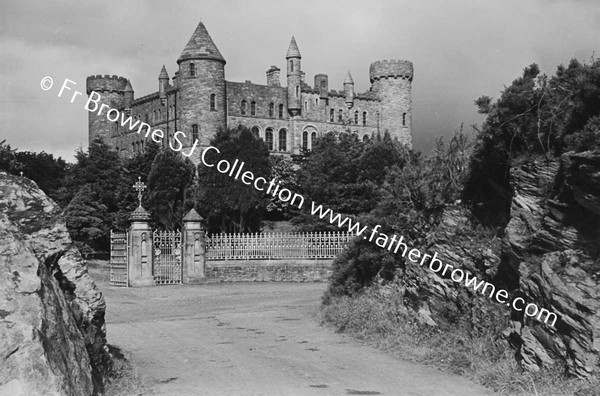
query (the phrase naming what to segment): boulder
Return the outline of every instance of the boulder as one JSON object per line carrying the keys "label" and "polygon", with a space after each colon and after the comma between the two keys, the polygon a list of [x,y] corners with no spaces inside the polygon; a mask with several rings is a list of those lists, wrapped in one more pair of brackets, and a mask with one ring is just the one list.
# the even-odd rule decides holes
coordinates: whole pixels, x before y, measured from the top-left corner
{"label": "boulder", "polygon": [[111,359],[107,349],[104,316],[106,307],[103,297],[88,273],[84,261],[71,241],[59,207],[42,192],[34,182],[24,178],[0,173],[0,394],[29,395],[87,395],[102,392],[102,375],[110,369]]}

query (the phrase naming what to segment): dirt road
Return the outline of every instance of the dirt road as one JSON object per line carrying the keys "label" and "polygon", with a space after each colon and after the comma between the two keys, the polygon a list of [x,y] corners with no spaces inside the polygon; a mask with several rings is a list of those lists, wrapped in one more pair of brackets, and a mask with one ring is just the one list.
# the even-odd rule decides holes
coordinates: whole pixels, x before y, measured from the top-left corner
{"label": "dirt road", "polygon": [[350,338],[320,326],[314,317],[326,284],[254,283],[220,284],[201,286],[164,286],[148,288],[115,288],[99,282],[107,301],[107,320],[108,342],[131,354],[133,362],[149,380],[155,393],[161,395],[464,395],[472,396],[489,394],[484,389],[461,378],[440,373],[413,363],[397,359],[375,349],[361,345]]}

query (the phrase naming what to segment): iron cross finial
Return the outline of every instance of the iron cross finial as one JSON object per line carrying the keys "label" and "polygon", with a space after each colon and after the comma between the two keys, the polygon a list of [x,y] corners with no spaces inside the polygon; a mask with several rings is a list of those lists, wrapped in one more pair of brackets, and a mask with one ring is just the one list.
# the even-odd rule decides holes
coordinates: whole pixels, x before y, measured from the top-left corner
{"label": "iron cross finial", "polygon": [[138,176],[138,181],[133,185],[133,189],[138,192],[139,207],[140,206],[141,208],[142,193],[146,188],[147,187],[146,184],[141,181],[141,176]]}

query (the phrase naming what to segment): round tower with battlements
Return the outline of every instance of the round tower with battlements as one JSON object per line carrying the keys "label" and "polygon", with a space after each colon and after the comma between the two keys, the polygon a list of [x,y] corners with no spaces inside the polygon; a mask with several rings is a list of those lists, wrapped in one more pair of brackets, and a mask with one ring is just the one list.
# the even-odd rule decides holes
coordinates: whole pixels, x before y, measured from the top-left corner
{"label": "round tower with battlements", "polygon": [[384,60],[375,62],[370,65],[370,72],[371,90],[380,99],[380,130],[383,132],[387,130],[392,136],[397,138],[401,142],[412,148],[412,121],[411,108],[412,104],[411,91],[411,85],[413,78],[413,66],[412,62],[403,60]]}
{"label": "round tower with battlements", "polygon": [[[98,109],[100,109],[101,104],[105,104],[111,108],[121,110],[125,108],[126,102],[126,93],[133,97],[133,90],[127,78],[114,75],[97,75],[93,76],[88,76],[86,80],[86,89],[88,96],[94,91],[100,95],[101,99],[98,103]],[[95,139],[99,137],[103,139],[105,143],[109,143],[110,139],[117,131],[117,123],[109,121],[106,116],[107,109],[105,108],[99,116],[99,111],[93,112],[88,112],[88,131],[89,145]]]}
{"label": "round tower with battlements", "polygon": [[185,133],[185,139],[179,138],[186,147],[193,146],[197,138],[200,146],[208,146],[212,138],[219,128],[226,128],[227,124],[226,111],[226,103],[225,60],[210,36],[204,24],[200,22],[177,61],[179,68],[177,80],[179,91],[177,106],[177,130]]}

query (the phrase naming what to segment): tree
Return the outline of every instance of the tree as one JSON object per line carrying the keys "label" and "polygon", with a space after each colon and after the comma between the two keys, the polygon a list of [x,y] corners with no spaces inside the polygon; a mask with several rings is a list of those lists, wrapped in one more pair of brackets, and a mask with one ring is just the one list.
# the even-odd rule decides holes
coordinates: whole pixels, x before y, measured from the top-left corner
{"label": "tree", "polygon": [[186,190],[191,187],[193,181],[194,171],[194,166],[190,160],[169,149],[161,149],[155,157],[148,175],[147,205],[146,209],[150,212],[156,225],[167,230],[174,230],[181,227],[185,209]]}
{"label": "tree", "polygon": [[90,183],[82,187],[71,201],[65,210],[66,224],[72,238],[77,244],[83,254],[88,250],[87,246],[94,250],[101,250],[106,251],[109,247],[109,235],[111,225],[107,207],[101,203],[99,197],[93,190]]}
{"label": "tree", "polygon": [[[212,168],[200,164],[198,168],[199,186],[196,208],[208,221],[209,232],[258,232],[269,201],[265,192],[260,191]],[[255,137],[248,128],[241,125],[234,129],[222,129],[218,131],[210,144],[219,149],[220,153],[213,151],[208,153],[207,160],[213,163],[226,159],[231,165],[237,160],[245,162],[244,169],[249,170],[257,177],[262,177],[270,181],[271,172],[268,149],[262,140]]]}
{"label": "tree", "polygon": [[23,175],[28,178],[36,182],[40,188],[51,198],[57,201],[61,206],[67,204],[60,201],[61,195],[61,188],[63,187],[65,178],[69,168],[68,164],[60,157],[56,159],[53,155],[44,152],[38,153],[26,151],[24,152],[16,152],[16,159],[22,166]]}

